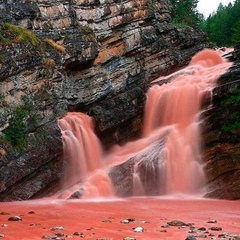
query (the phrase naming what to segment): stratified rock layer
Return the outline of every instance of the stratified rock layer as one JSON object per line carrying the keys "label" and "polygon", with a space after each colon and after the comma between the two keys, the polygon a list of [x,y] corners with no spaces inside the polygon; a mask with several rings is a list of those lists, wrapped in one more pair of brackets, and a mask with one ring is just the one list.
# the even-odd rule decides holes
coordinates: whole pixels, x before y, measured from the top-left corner
{"label": "stratified rock layer", "polygon": [[240,61],[239,63],[240,56],[239,52],[240,46],[240,42],[235,48],[234,54],[232,56],[231,60],[234,60],[234,64],[227,73],[220,77],[218,84],[213,93],[213,100],[211,108],[203,114],[205,120],[203,130],[204,141],[203,156],[205,163],[205,171],[207,179],[206,190],[206,197],[226,199],[240,199],[240,107],[239,103],[240,97]]}
{"label": "stratified rock layer", "polygon": [[[97,132],[106,146],[131,139],[137,136],[141,128],[141,119],[146,90],[150,81],[160,75],[169,73],[186,64],[194,53],[208,46],[206,35],[189,27],[176,27],[171,22],[171,7],[168,0],[156,1],[137,1],[133,0],[119,1],[108,0],[92,1],[63,1],[59,0],[51,1],[18,1],[13,3],[6,0],[1,0],[0,5],[0,87],[1,111],[0,126],[1,134],[0,161],[0,200],[13,200],[26,199],[42,195],[55,185],[61,176],[61,163],[62,147],[60,133],[56,125],[56,120],[68,111],[79,111],[86,112],[96,119]],[[24,168],[18,162],[20,158],[24,163]],[[44,170],[47,162],[52,166]],[[46,183],[42,184],[42,178],[47,179]],[[48,178],[46,178],[45,171],[49,172]],[[37,160],[38,164],[31,166]],[[27,180],[27,185],[22,184]],[[22,193],[25,187],[26,193]]]}

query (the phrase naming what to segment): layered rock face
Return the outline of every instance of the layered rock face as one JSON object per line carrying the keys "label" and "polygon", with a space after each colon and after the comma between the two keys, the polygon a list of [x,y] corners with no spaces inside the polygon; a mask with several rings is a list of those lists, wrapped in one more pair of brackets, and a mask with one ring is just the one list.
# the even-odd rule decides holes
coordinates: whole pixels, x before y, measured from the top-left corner
{"label": "layered rock face", "polygon": [[240,107],[239,103],[240,99],[240,41],[239,44],[235,46],[235,50],[233,56],[234,65],[229,70],[227,73],[220,77],[216,88],[214,89],[212,106],[203,115],[204,120],[205,118],[203,137],[204,137],[203,158],[205,162],[205,171],[207,179],[206,188],[206,197],[228,199],[240,199],[240,118]]}
{"label": "layered rock face", "polygon": [[153,0],[126,0],[122,1],[104,0],[95,1],[89,0],[82,1],[76,0],[66,1],[58,0],[50,1],[40,0],[36,1],[24,0],[15,2],[3,0],[0,3],[0,101],[1,109],[0,128],[1,132],[0,141],[0,200],[19,200],[42,196],[56,185],[61,177],[62,155],[62,145],[60,132],[57,126],[57,119],[64,115],[67,111],[77,111],[86,112],[96,119],[96,131],[106,146],[131,139],[137,136],[141,128],[141,119],[145,93],[150,81],[158,76],[169,73],[188,63],[194,53],[208,46],[207,36],[203,33],[188,27],[176,27],[171,22],[171,6],[168,0],[157,1]]}

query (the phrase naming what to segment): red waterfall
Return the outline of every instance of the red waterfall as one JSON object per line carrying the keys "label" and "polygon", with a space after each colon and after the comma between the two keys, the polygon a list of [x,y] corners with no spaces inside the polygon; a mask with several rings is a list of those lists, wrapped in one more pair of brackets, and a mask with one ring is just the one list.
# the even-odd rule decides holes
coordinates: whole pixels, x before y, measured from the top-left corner
{"label": "red waterfall", "polygon": [[[231,64],[227,62],[216,52],[212,50],[204,50],[196,55],[185,69],[179,71],[167,77],[156,79],[147,94],[147,98],[145,110],[143,137],[135,143],[127,144],[122,148],[115,148],[115,154],[111,153],[103,158],[100,144],[93,131],[93,123],[91,118],[81,113],[68,113],[63,119],[59,120],[59,125],[62,131],[63,136],[65,160],[69,166],[66,166],[67,172],[65,173],[64,188],[72,189],[65,197],[69,197],[75,189],[79,189],[79,182],[84,189],[84,197],[99,196],[109,196],[112,192],[112,187],[106,171],[110,166],[115,165],[119,162],[119,158],[113,156],[121,156],[121,162],[128,160],[130,156],[147,147],[148,139],[153,136],[154,132],[158,132],[167,127],[168,132],[164,150],[166,154],[166,158],[161,166],[160,172],[161,176],[161,182],[157,188],[162,188],[161,192],[168,194],[177,193],[196,193],[200,191],[204,184],[204,173],[203,173],[200,153],[201,143],[200,137],[199,118],[203,98],[207,93],[211,93],[217,79],[221,75],[229,68]],[[133,194],[138,195],[144,194],[144,190],[137,169],[137,164],[133,172]],[[96,192],[88,189],[98,189],[96,194],[92,194]],[[169,80],[169,83],[163,83]]]}
{"label": "red waterfall", "polygon": [[79,189],[79,184],[83,184],[84,192],[84,197],[89,197],[112,196],[112,190],[111,183],[105,171],[101,169],[101,162],[102,152],[100,143],[93,131],[94,125],[93,119],[82,113],[72,113],[67,114],[64,118],[59,120],[58,123],[61,129],[63,141],[64,155],[64,170],[63,189],[67,189],[61,197],[66,198],[70,197],[72,193]]}

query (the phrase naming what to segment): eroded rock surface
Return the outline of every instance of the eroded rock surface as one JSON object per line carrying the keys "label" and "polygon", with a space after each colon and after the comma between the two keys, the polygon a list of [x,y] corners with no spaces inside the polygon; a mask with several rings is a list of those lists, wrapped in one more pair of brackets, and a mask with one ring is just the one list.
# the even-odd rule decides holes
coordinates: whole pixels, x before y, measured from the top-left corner
{"label": "eroded rock surface", "polygon": [[240,95],[240,53],[239,55],[240,44],[235,46],[235,51],[233,55],[234,64],[227,73],[220,77],[218,84],[213,93],[213,103],[210,109],[203,116],[205,120],[203,131],[204,140],[203,157],[205,164],[205,170],[207,181],[206,191],[207,191],[206,197],[226,199],[240,199],[240,139],[240,124],[239,126],[240,118],[240,107],[239,103]]}

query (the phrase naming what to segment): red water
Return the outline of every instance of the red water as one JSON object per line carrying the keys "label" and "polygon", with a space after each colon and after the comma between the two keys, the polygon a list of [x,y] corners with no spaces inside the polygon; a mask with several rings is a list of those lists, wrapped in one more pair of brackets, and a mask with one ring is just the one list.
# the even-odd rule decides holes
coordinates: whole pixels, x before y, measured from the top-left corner
{"label": "red water", "polygon": [[[165,177],[161,186],[166,194],[170,194],[178,192],[185,193],[199,193],[204,185],[204,174],[202,168],[200,151],[201,149],[201,133],[199,121],[199,115],[204,97],[210,94],[215,85],[216,80],[228,69],[231,64],[225,61],[218,52],[211,50],[204,50],[193,57],[188,67],[178,72],[171,75],[171,83],[160,85],[153,85],[149,90],[147,94],[147,99],[145,109],[145,115],[143,135],[147,136],[157,129],[166,126],[172,126],[168,136],[166,145],[167,155],[165,165]],[[154,82],[160,84],[165,78],[157,78]]]}
{"label": "red water", "polygon": [[71,196],[71,194],[82,187],[84,190],[84,197],[107,197],[112,195],[112,188],[111,183],[105,171],[101,169],[101,164],[102,152],[100,143],[93,130],[94,128],[94,123],[92,118],[82,113],[72,113],[67,114],[64,118],[59,120],[58,123],[61,129],[63,141],[64,155],[64,178],[62,182],[62,187],[63,191],[60,191],[61,198],[67,198]]}
{"label": "red water", "polygon": [[[189,235],[205,234],[207,239],[222,239],[217,236],[224,233],[235,235],[240,234],[240,201],[206,200],[200,199],[184,200],[149,198],[132,198],[122,200],[94,202],[79,200],[58,201],[40,200],[22,202],[4,203],[0,203],[0,234],[4,234],[6,240],[40,240],[44,236],[56,236],[56,234],[64,234],[60,239],[83,239],[106,240],[122,240],[126,237],[135,237],[136,240],[184,240]],[[189,233],[191,227],[176,227],[162,228],[163,225],[172,220],[178,220],[186,223],[190,223],[197,228],[205,227],[207,231],[199,231],[195,234]],[[16,215],[21,217],[23,221],[15,222],[8,221],[8,218]],[[52,231],[51,229],[57,226],[64,227],[64,230]],[[144,232],[134,232],[135,227],[140,227],[144,228]],[[221,227],[222,231],[217,231],[209,230],[210,227]],[[120,222],[127,219],[135,220],[125,224]],[[72,234],[76,232],[83,233],[82,237]],[[216,220],[216,223],[208,223],[209,220]],[[229,237],[223,239],[235,239]]]}
{"label": "red water", "polygon": [[[157,169],[162,180],[156,184],[155,188],[160,190],[161,194],[173,194],[177,193],[192,194],[200,194],[204,186],[204,174],[202,169],[202,165],[200,152],[201,148],[201,132],[199,119],[203,98],[210,95],[217,79],[221,75],[230,67],[231,63],[226,62],[221,56],[219,52],[211,50],[204,50],[193,57],[189,65],[185,68],[167,77],[161,77],[155,80],[152,86],[147,93],[143,132],[143,137],[137,141],[129,143],[121,147],[116,146],[108,153],[101,152],[101,145],[94,132],[94,127],[93,120],[88,116],[81,113],[68,113],[63,119],[59,120],[59,125],[62,130],[64,145],[65,160],[67,163],[64,184],[64,189],[68,189],[62,195],[63,198],[68,197],[75,191],[79,189],[83,189],[85,197],[113,196],[113,188],[107,174],[111,167],[118,164],[129,160],[131,156],[138,155],[142,150],[149,151],[149,159],[153,149],[148,147],[163,135],[166,139],[164,149],[154,149],[155,152],[159,150],[159,165],[152,167]],[[133,196],[145,195],[145,191],[138,170],[138,165],[141,161],[135,162],[132,175],[133,179]],[[172,80],[168,83],[162,84],[168,78]]]}

